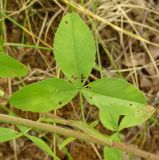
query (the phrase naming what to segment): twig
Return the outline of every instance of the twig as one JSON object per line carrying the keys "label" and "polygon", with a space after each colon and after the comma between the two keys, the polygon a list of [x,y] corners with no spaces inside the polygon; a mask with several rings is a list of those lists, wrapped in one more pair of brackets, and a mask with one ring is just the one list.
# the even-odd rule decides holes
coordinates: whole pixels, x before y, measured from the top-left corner
{"label": "twig", "polygon": [[95,138],[79,131],[75,131],[71,129],[64,128],[62,127],[54,126],[47,124],[35,121],[25,119],[17,117],[7,116],[9,115],[0,114],[0,121],[6,122],[11,124],[22,125],[27,126],[31,128],[34,128],[49,132],[52,132],[60,135],[72,137],[76,138],[80,140],[83,140],[87,142],[91,142],[102,145],[106,145],[112,147],[118,148],[122,150],[123,151],[128,152],[134,155],[145,158],[149,160],[159,160],[159,156],[153,154],[142,150],[129,145],[123,143],[119,143],[107,141],[104,139],[102,142],[101,139]]}

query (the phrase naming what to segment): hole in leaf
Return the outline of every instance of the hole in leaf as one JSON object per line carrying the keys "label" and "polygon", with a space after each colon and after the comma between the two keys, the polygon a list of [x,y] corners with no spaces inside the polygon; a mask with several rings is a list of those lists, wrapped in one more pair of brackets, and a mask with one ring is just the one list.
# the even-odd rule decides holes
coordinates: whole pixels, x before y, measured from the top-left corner
{"label": "hole in leaf", "polygon": [[90,86],[86,86],[87,89],[91,89],[91,87]]}
{"label": "hole in leaf", "polygon": [[85,82],[84,81],[84,79],[81,79],[81,83]]}
{"label": "hole in leaf", "polygon": [[68,22],[69,21],[65,20],[65,23],[68,24]]}
{"label": "hole in leaf", "polygon": [[60,105],[63,103],[61,101],[57,103]]}

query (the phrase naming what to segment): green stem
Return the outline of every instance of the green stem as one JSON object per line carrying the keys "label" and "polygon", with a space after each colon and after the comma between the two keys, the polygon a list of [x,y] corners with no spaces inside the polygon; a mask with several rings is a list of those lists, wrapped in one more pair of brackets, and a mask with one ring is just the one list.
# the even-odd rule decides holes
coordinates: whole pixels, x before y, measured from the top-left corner
{"label": "green stem", "polygon": [[81,91],[79,92],[80,98],[80,105],[82,117],[82,121],[86,123],[85,114],[84,110],[83,99]]}
{"label": "green stem", "polygon": [[9,42],[4,43],[5,46],[9,46],[18,47],[30,48],[39,49],[43,50],[52,51],[52,48],[41,46],[37,46],[33,44],[29,44],[17,43]]}

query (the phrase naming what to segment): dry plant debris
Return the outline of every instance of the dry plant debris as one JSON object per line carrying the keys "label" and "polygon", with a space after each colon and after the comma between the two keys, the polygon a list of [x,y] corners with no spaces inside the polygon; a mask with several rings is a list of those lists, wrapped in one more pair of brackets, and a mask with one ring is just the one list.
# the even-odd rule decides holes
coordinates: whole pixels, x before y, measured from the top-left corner
{"label": "dry plant debris", "polygon": [[[24,79],[0,79],[0,90],[4,91],[6,97],[0,98],[0,104],[5,105],[12,110],[12,107],[8,105],[7,98],[9,96],[21,86],[51,77],[64,77],[57,67],[54,59],[52,59],[52,41],[59,23],[63,15],[73,10],[81,15],[91,29],[98,45],[97,52],[98,53],[97,60],[89,80],[90,82],[101,77],[111,76],[118,77],[123,77],[127,80],[141,89],[149,99],[150,104],[154,105],[157,110],[159,110],[159,58],[159,8],[159,2],[155,0],[93,0],[76,0],[72,1],[66,0],[7,0],[0,1],[0,27],[4,42],[5,51],[28,66],[29,70],[29,74]],[[147,122],[140,126],[123,130],[123,138],[125,142],[133,144],[141,148],[159,155],[159,111]],[[3,144],[0,144],[0,160],[31,160],[52,159],[26,139],[20,139],[15,141]],[[65,151],[60,151],[56,146],[51,146],[62,160],[68,159],[69,156],[76,160],[93,160],[102,159],[102,147],[97,145],[83,143],[77,140],[68,145]],[[68,119],[79,120],[81,116],[78,99],[61,109],[57,111],[56,115]],[[88,103],[84,101],[85,110],[88,123],[98,118],[98,109],[94,108],[90,108]],[[50,145],[53,140],[58,147],[58,143],[65,139],[62,137],[55,137],[50,134],[44,134],[39,131],[38,136],[42,137],[46,140],[47,139]],[[39,114],[28,113],[13,109],[17,114],[22,117],[35,120],[39,119]],[[110,131],[106,130],[99,122],[96,127],[101,133],[111,134]],[[88,14],[86,10],[81,10],[81,6],[90,10],[93,15]],[[6,113],[6,109],[0,108],[1,113]],[[77,7],[71,7],[75,3]],[[32,135],[37,134],[32,131]],[[122,31],[127,31],[126,34]]]}

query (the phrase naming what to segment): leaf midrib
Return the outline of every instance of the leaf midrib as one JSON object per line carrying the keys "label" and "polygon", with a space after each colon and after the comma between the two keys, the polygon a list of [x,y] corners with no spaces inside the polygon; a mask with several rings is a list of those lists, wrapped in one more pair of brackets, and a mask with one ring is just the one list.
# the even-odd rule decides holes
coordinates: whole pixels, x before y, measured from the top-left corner
{"label": "leaf midrib", "polygon": [[71,21],[72,35],[72,39],[74,43],[73,42],[73,47],[75,60],[77,73],[78,75],[78,79],[80,75],[79,70],[79,66],[77,54],[76,55],[77,50],[75,40],[74,26],[73,22],[72,17],[71,15],[70,17]]}
{"label": "leaf midrib", "polygon": [[132,100],[129,100],[125,99],[112,96],[105,96],[107,95],[97,93],[93,91],[86,90],[86,91],[91,92],[100,96],[109,97],[107,98],[114,99],[118,99],[126,102],[130,102],[131,103],[132,102],[137,103],[143,105],[147,103],[143,103]]}

